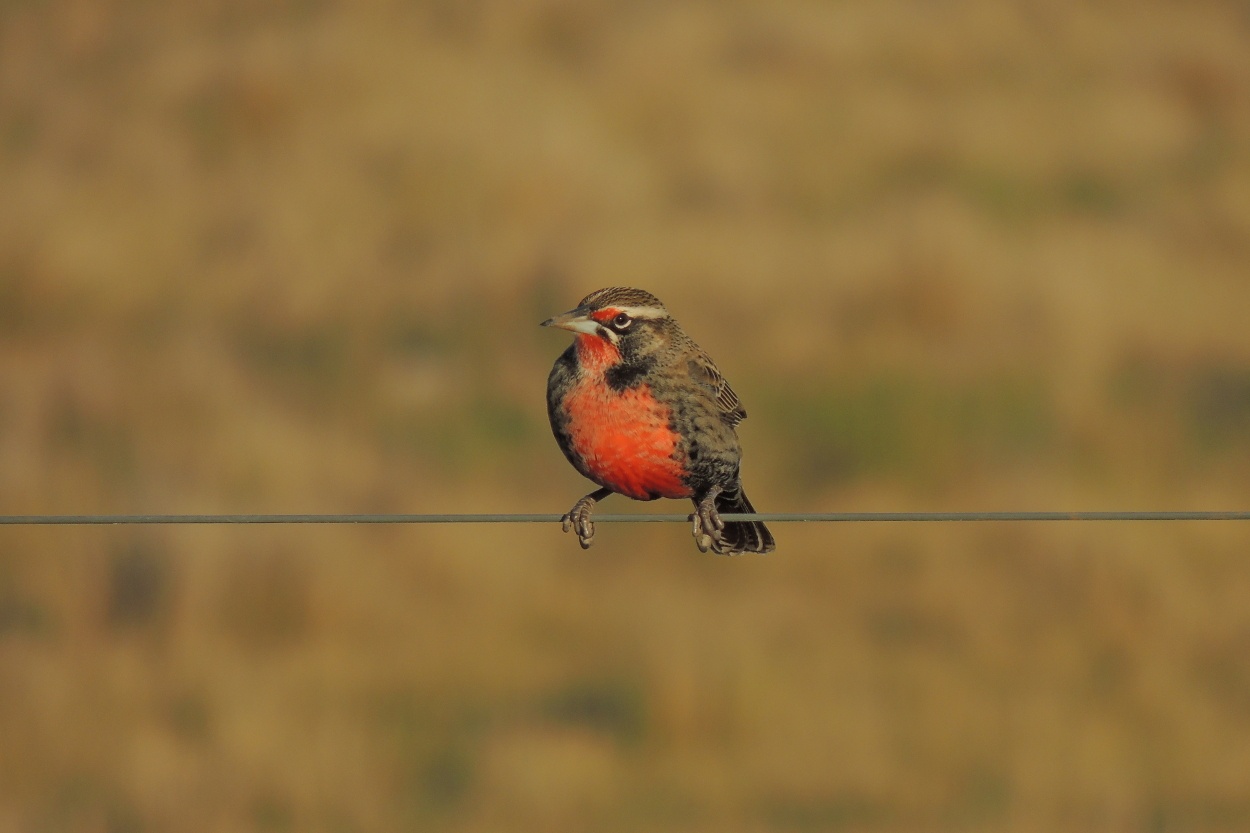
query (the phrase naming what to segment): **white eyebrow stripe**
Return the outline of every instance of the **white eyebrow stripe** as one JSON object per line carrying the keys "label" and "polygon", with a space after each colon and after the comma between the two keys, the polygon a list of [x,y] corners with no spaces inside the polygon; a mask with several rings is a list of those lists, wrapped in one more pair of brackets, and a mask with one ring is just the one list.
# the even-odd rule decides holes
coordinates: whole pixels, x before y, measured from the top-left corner
{"label": "white eyebrow stripe", "polygon": [[657,319],[667,317],[668,315],[667,311],[661,308],[647,306],[643,307],[613,305],[609,307],[636,319]]}

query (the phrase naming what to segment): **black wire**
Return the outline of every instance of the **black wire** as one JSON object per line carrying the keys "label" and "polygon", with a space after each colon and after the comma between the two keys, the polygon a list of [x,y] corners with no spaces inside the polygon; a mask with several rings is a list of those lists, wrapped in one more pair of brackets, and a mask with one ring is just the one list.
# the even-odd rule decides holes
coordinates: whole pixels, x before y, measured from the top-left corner
{"label": "black wire", "polygon": [[[153,525],[290,524],[472,524],[495,523],[559,523],[562,515],[552,514],[84,514],[80,515],[0,515],[0,525]],[[720,514],[723,521],[746,521],[828,523],[895,522],[1035,522],[1078,521],[1250,521],[1250,511],[999,511],[995,512],[861,512]],[[690,522],[689,514],[604,514],[593,517],[596,522],[624,523]]]}

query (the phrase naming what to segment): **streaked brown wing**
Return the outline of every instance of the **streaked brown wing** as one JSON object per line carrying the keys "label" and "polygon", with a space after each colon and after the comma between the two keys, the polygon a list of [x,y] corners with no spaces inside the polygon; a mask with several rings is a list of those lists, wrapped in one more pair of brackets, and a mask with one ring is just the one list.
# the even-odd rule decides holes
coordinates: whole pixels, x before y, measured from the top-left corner
{"label": "streaked brown wing", "polygon": [[714,394],[717,403],[729,424],[735,426],[748,416],[736,394],[708,356],[700,352],[689,360],[688,364],[690,373],[693,379]]}

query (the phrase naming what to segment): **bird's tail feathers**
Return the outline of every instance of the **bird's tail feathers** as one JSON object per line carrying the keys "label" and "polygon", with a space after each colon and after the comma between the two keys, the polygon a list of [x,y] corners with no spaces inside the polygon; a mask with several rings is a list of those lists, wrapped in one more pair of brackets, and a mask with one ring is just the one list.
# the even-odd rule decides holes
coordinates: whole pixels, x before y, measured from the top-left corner
{"label": "bird's tail feathers", "polygon": [[[731,555],[749,552],[764,554],[775,550],[775,541],[772,534],[762,521],[726,521],[719,541],[714,540],[712,546],[713,551],[719,554]],[[723,491],[715,497],[715,505],[718,513],[754,513],[755,510],[739,484],[735,489]]]}

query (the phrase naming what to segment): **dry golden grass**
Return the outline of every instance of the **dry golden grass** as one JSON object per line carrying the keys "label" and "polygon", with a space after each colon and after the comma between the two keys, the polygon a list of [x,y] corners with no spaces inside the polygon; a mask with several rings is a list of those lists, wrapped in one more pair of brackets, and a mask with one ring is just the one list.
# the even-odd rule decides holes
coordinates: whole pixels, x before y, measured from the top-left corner
{"label": "dry golden grass", "polygon": [[[583,490],[547,435],[541,387],[563,340],[535,325],[602,284],[639,284],[659,294],[722,366],[748,406],[746,480],[761,509],[1245,508],[1250,458],[1250,20],[1240,2],[1049,3],[586,3],[561,0],[336,4],[49,2],[0,6],[0,496],[5,512],[563,511]],[[0,530],[0,832],[81,830],[1230,831],[1250,828],[1250,532],[1234,524],[779,527],[776,556],[727,560],[698,555],[681,527],[605,526],[590,554],[550,527],[9,529]]]}

